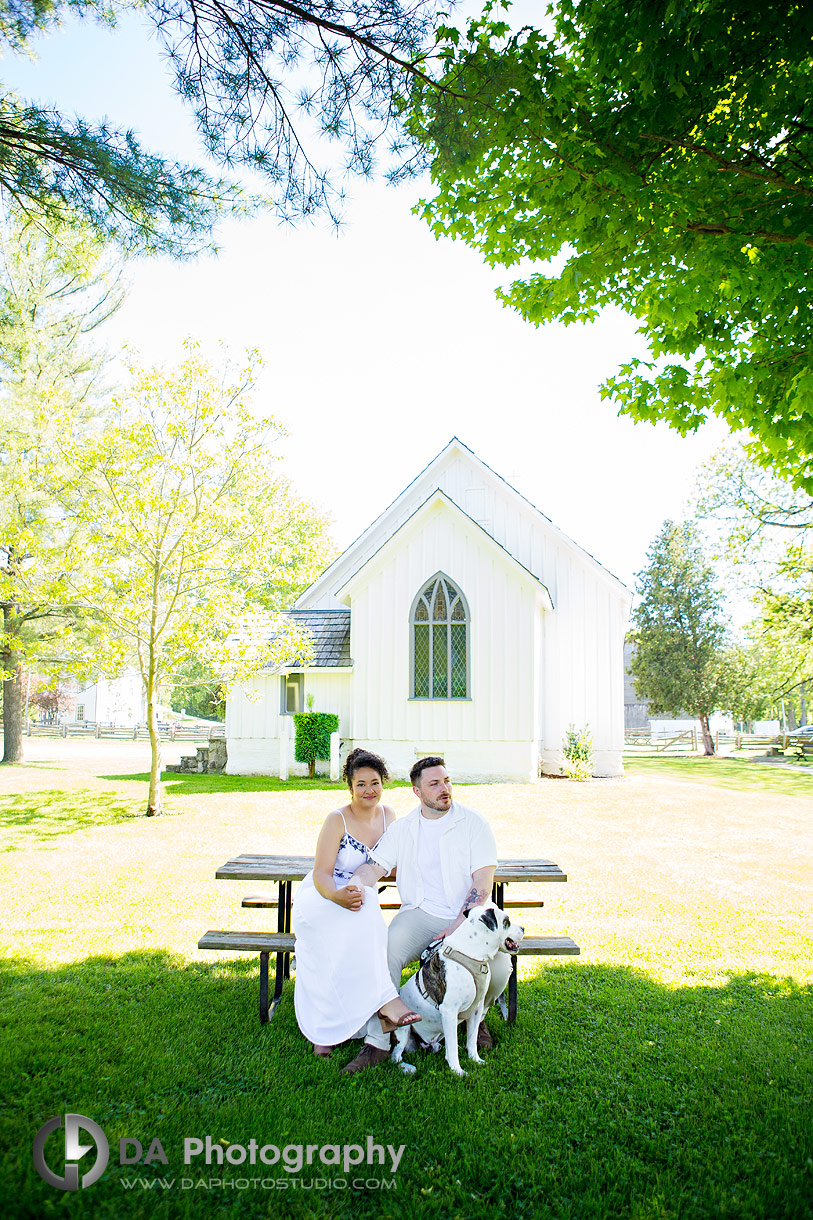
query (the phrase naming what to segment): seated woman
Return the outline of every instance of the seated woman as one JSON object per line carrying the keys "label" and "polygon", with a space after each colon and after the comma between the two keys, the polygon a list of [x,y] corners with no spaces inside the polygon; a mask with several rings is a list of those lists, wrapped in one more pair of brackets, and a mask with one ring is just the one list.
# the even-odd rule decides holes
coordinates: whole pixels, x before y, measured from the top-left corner
{"label": "seated woman", "polygon": [[349,881],[354,871],[369,860],[369,854],[395,817],[393,810],[381,803],[384,782],[389,778],[383,758],[358,748],[349,754],[343,771],[351,796],[349,804],[329,814],[320,830],[313,869],[298,886],[293,903],[292,925],[296,938],[295,1012],[300,1029],[319,1056],[328,1056],[333,1047],[355,1036],[364,1037],[366,1022],[377,1012],[385,1032],[420,1020],[419,1015],[409,1010],[399,997],[387,969],[387,926],[383,920],[376,888],[367,886],[365,893]]}

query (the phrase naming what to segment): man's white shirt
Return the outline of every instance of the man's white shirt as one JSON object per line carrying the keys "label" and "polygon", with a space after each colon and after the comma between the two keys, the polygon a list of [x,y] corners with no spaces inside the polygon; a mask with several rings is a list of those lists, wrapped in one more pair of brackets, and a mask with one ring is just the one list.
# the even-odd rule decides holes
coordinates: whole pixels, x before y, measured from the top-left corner
{"label": "man's white shirt", "polygon": [[452,920],[459,914],[460,906],[453,910],[448,900],[444,884],[440,853],[440,839],[444,832],[444,824],[449,811],[442,817],[433,820],[421,814],[418,820],[418,870],[423,888],[423,899],[419,907],[429,914],[443,919]]}
{"label": "man's white shirt", "polygon": [[[473,810],[454,801],[446,814],[436,819],[423,818],[420,806],[393,823],[370,854],[371,861],[389,871],[397,867],[397,883],[403,910],[419,907],[442,918],[457,916],[471,888],[472,874],[479,868],[497,865],[496,841],[487,820]],[[432,860],[425,866],[433,839]],[[425,825],[430,829],[422,834]]]}

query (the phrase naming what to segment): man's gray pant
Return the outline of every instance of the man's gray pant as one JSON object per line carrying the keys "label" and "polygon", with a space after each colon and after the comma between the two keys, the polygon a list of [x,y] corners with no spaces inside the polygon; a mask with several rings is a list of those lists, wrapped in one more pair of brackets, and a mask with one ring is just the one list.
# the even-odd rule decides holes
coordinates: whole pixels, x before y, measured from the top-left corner
{"label": "man's gray pant", "polygon": [[[401,972],[407,964],[417,960],[421,953],[434,938],[450,924],[449,919],[433,916],[417,908],[399,911],[389,925],[387,951],[389,972],[396,988],[401,988]],[[379,1018],[373,1014],[366,1027],[365,1042],[385,1050],[389,1050],[391,1035],[383,1033]]]}

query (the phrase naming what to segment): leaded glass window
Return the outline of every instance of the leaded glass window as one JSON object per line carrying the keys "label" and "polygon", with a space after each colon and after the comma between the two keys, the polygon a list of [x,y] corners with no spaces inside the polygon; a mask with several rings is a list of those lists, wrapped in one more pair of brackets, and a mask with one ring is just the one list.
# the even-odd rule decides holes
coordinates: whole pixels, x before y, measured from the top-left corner
{"label": "leaded glass window", "polygon": [[438,573],[420,592],[413,603],[410,625],[412,636],[412,680],[413,697],[428,699],[468,698],[468,629],[469,615],[464,596],[448,578]]}

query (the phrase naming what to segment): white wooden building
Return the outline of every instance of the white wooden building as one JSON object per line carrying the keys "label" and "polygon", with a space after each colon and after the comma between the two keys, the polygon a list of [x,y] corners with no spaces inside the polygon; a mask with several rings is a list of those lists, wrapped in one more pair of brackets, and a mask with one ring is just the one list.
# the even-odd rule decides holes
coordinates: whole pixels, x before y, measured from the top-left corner
{"label": "white wooden building", "polygon": [[293,714],[313,695],[313,710],[338,714],[343,755],[359,744],[383,755],[394,777],[405,777],[418,756],[441,754],[455,780],[534,780],[541,772],[560,774],[562,740],[570,724],[591,729],[597,776],[621,775],[624,722],[623,642],[633,593],[549,521],[534,506],[454,437],[429,465],[297,601],[290,615],[310,628],[315,653],[309,666],[262,672],[235,688],[227,707],[228,772],[235,774],[278,774],[283,751],[293,774],[307,770],[293,761]]}
{"label": "white wooden building", "polygon": [[134,668],[127,668],[116,678],[99,677],[94,681],[80,685],[75,697],[76,702],[71,719],[77,722],[93,722],[126,726],[145,723],[147,702],[141,672]]}

